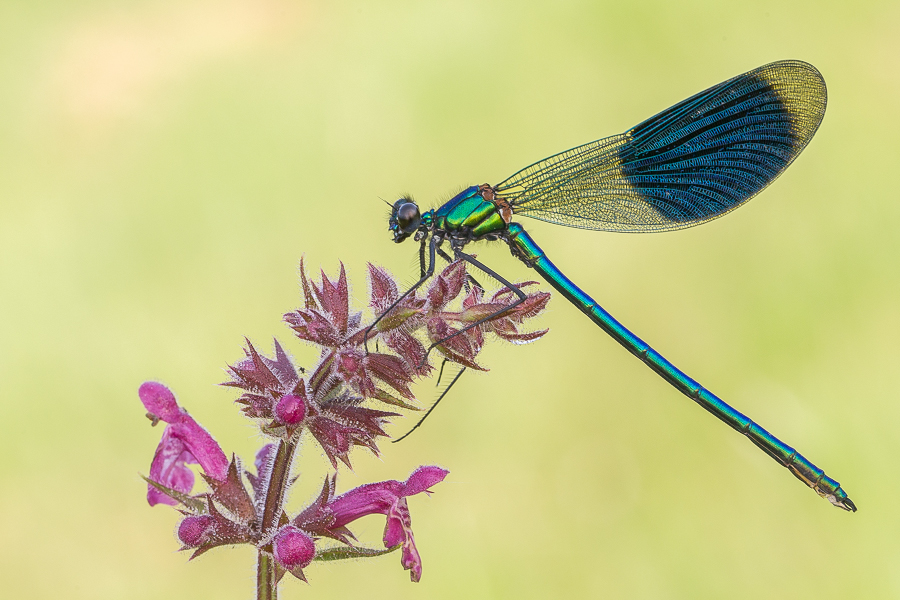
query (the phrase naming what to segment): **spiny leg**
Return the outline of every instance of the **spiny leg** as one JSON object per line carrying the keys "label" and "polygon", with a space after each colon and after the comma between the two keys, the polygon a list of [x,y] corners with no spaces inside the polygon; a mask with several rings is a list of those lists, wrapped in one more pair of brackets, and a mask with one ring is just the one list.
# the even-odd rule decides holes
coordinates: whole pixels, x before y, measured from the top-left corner
{"label": "spiny leg", "polygon": [[442,249],[438,248],[436,251],[438,255],[439,256],[444,259],[447,263],[451,263],[453,262],[453,258]]}
{"label": "spiny leg", "polygon": [[414,431],[423,424],[425,420],[434,410],[465,371],[467,367],[462,367],[455,377],[434,403],[418,422],[405,434],[396,440],[392,440],[392,443],[397,443],[409,436]]}
{"label": "spiny leg", "polygon": [[430,353],[435,347],[444,343],[450,339],[467,331],[497,316],[514,308],[526,300],[527,296],[521,289],[473,257],[459,250],[455,250],[456,257],[468,262],[476,267],[505,286],[518,296],[517,300],[508,306],[492,313],[431,344],[427,349],[424,357],[419,366],[420,367],[426,363]]}
{"label": "spiny leg", "polygon": [[[464,282],[464,286],[466,293],[469,293],[472,285],[484,291],[483,286],[473,277],[467,272],[466,275],[466,279]],[[440,385],[444,369],[449,360],[445,357],[442,362],[436,382],[436,387]],[[453,260],[443,249],[439,248],[437,250],[437,254],[445,260],[448,264],[453,262]],[[451,383],[451,385],[456,382],[462,372],[459,373]],[[445,389],[444,395],[447,393]],[[441,399],[444,398],[442,394]],[[447,389],[449,390],[449,385]]]}
{"label": "spiny leg", "polygon": [[473,287],[480,289],[484,293],[484,287],[473,277],[467,273],[465,282],[464,283],[464,288],[467,293],[469,293]]}
{"label": "spiny leg", "polygon": [[446,357],[442,362],[437,379],[436,384],[437,387],[440,383],[445,366],[449,361]]}
{"label": "spiny leg", "polygon": [[[484,291],[484,287],[473,277],[467,272],[466,275],[466,280],[464,284],[465,290],[468,293],[470,290],[470,284]],[[453,259],[445,252],[439,248],[437,250],[438,255],[449,263],[453,263]]]}
{"label": "spiny leg", "polygon": [[[419,254],[420,274],[420,278],[425,276],[426,270],[425,254],[426,244],[426,238],[423,238],[420,243]],[[443,253],[443,251],[438,248],[438,252]]]}
{"label": "spiny leg", "polygon": [[371,332],[382,319],[402,302],[405,298],[411,294],[433,275],[435,267],[436,253],[436,239],[432,237],[429,246],[429,264],[425,272],[417,283],[416,283],[405,292],[395,301],[380,315],[375,320],[365,331],[364,340],[364,347],[367,355],[369,353],[367,342]]}
{"label": "spiny leg", "polygon": [[[484,287],[467,272],[466,275],[466,279],[464,283],[464,287],[467,293],[471,290],[470,284],[484,291]],[[436,382],[436,386],[440,385],[444,368],[449,360],[444,358],[442,362]],[[450,264],[454,260],[444,251],[440,248],[437,249],[437,254]]]}

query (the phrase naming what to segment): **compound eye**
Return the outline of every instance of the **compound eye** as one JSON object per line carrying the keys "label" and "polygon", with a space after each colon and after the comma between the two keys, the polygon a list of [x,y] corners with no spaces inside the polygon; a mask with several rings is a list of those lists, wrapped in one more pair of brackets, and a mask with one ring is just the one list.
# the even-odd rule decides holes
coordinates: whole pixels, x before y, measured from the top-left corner
{"label": "compound eye", "polygon": [[407,230],[411,225],[416,226],[419,219],[419,210],[416,204],[412,203],[404,203],[397,209],[397,221],[401,230]]}

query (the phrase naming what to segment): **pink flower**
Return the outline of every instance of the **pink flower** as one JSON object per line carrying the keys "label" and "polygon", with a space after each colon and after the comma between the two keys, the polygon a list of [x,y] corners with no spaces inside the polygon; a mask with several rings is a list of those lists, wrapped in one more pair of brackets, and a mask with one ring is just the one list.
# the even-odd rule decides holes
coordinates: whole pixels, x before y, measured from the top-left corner
{"label": "pink flower", "polygon": [[[490,296],[466,274],[466,262],[452,261],[424,287],[402,297],[397,281],[384,270],[369,264],[371,320],[363,324],[362,313],[351,310],[349,285],[343,265],[334,281],[323,273],[316,282],[308,277],[301,259],[300,270],[304,305],[283,317],[298,338],[317,347],[319,359],[308,372],[296,364],[276,339],[271,356],[260,353],[247,339],[243,357],[227,368],[231,380],[222,384],[240,390],[236,401],[245,417],[253,419],[267,442],[256,454],[255,471],[246,470],[236,455],[229,461],[215,440],[178,404],[172,392],[161,383],[145,382],[138,393],[155,425],[160,420],[167,423],[150,468],[147,502],[176,505],[183,516],[177,532],[183,550],[191,550],[191,559],[217,547],[249,544],[263,556],[273,556],[277,568],[259,590],[271,594],[286,571],[306,582],[303,570],[314,560],[327,561],[374,557],[401,549],[401,563],[415,583],[422,578],[422,563],[412,529],[407,499],[444,480],[449,471],[435,466],[420,466],[404,481],[392,480],[366,484],[336,496],[338,462],[350,465],[350,451],[360,445],[378,455],[378,437],[386,437],[385,425],[399,414],[373,408],[373,401],[408,410],[419,410],[410,384],[432,372],[428,351],[435,350],[459,366],[482,369],[476,361],[488,333],[517,344],[541,337],[546,331],[519,331],[523,322],[543,311],[550,294],[533,292],[513,308],[521,293],[504,288]],[[298,514],[290,514],[284,502],[294,479],[291,466],[308,431],[334,467],[317,499]],[[358,545],[349,525],[363,516],[381,514],[386,520],[382,538],[384,548]],[[199,464],[209,491],[191,496],[195,476],[189,465]]]}
{"label": "pink flower", "polygon": [[[150,415],[167,423],[151,464],[149,479],[184,494],[189,494],[194,484],[194,474],[186,465],[199,464],[208,477],[220,481],[226,480],[229,463],[222,449],[207,431],[203,428],[183,409],[179,407],[173,393],[165,385],[155,382],[146,382],[139,388],[139,397]],[[152,506],[159,503],[175,506],[178,502],[148,483],[147,501]]]}
{"label": "pink flower", "polygon": [[430,487],[442,481],[450,471],[434,466],[422,466],[415,470],[405,482],[393,480],[363,485],[332,499],[320,499],[325,501],[320,510],[305,511],[296,519],[311,528],[316,521],[332,537],[340,539],[349,533],[345,526],[357,519],[372,514],[384,514],[387,518],[382,541],[387,549],[401,544],[403,568],[409,570],[412,581],[417,582],[421,579],[422,567],[421,560],[416,547],[406,498],[422,492],[430,493]]}

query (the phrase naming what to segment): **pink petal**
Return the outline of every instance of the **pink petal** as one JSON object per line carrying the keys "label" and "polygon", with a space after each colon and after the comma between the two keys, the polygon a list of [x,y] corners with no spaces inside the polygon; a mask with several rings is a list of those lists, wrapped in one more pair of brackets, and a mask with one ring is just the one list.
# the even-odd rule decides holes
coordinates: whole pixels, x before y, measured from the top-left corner
{"label": "pink petal", "polygon": [[401,482],[392,480],[382,482],[367,484],[353,489],[335,498],[329,505],[335,519],[333,527],[341,527],[359,518],[372,514],[387,514],[393,504],[401,497],[403,486]]}
{"label": "pink petal", "polygon": [[353,489],[335,498],[329,505],[334,514],[337,525],[345,525],[363,516],[371,514],[388,514],[394,504],[400,499],[426,491],[430,487],[440,482],[445,478],[449,471],[435,466],[422,466],[415,470],[405,482],[393,480],[367,484]]}
{"label": "pink petal", "polygon": [[[194,476],[187,464],[199,464],[207,475],[219,481],[226,480],[229,463],[224,453],[213,437],[185,411],[177,405],[174,394],[165,386],[156,382],[146,382],[139,388],[139,396],[148,411],[168,423],[154,455],[150,470],[150,479],[182,493],[190,493],[194,482]],[[173,505],[177,502],[148,484],[148,501],[151,506],[160,503]]]}
{"label": "pink petal", "polygon": [[149,381],[142,384],[139,389],[139,397],[148,412],[158,417],[163,421],[168,423],[175,422],[180,418],[182,411],[178,405],[174,395],[166,386],[157,382]]}
{"label": "pink petal", "polygon": [[185,413],[180,423],[171,425],[166,429],[172,429],[173,435],[178,437],[184,443],[186,448],[193,456],[207,475],[221,481],[226,478],[229,462],[221,448],[211,435],[192,418]]}
{"label": "pink petal", "polygon": [[407,539],[402,548],[401,564],[404,569],[410,570],[411,581],[418,583],[421,579],[422,573],[422,564],[411,529],[409,530]]}
{"label": "pink petal", "polygon": [[407,503],[405,498],[401,498],[398,502],[393,505],[388,513],[383,540],[385,547],[392,547],[401,542],[401,563],[404,569],[410,570],[410,577],[413,582],[420,582],[422,571],[422,564],[420,556],[416,547]]}
{"label": "pink petal", "polygon": [[[193,455],[187,450],[183,441],[173,434],[170,428],[166,427],[151,464],[149,478],[154,481],[184,494],[189,494],[193,487],[194,481],[194,473],[185,465],[198,463]],[[157,504],[177,505],[178,502],[148,483],[147,500],[151,507]]]}
{"label": "pink petal", "polygon": [[435,466],[421,466],[412,473],[405,483],[402,496],[409,496],[428,491],[428,488],[438,483],[442,482],[449,472],[448,470]]}

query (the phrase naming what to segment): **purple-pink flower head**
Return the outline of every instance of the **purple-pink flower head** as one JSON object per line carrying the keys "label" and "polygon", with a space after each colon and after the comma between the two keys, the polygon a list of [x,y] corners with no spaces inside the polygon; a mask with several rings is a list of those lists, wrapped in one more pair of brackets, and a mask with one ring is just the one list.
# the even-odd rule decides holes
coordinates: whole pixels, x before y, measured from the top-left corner
{"label": "purple-pink flower head", "polygon": [[336,348],[342,344],[350,332],[358,328],[361,320],[361,313],[351,313],[349,306],[349,289],[343,264],[342,264],[337,282],[332,282],[323,271],[318,286],[307,278],[303,261],[301,260],[300,270],[305,299],[305,308],[286,314],[285,318],[299,338],[321,346]]}
{"label": "purple-pink flower head", "polygon": [[378,451],[375,437],[387,435],[382,427],[390,417],[398,416],[398,413],[385,412],[345,403],[336,402],[306,419],[306,423],[310,431],[322,447],[334,467],[339,460],[350,467],[349,452],[353,446],[365,446],[377,455]]}
{"label": "purple-pink flower head", "polygon": [[349,491],[333,499],[327,506],[334,519],[327,528],[340,531],[349,523],[361,517],[372,514],[384,514],[387,518],[383,539],[384,546],[389,548],[400,544],[402,551],[401,561],[404,568],[409,570],[412,581],[417,582],[421,579],[422,565],[415,543],[406,497],[423,492],[430,492],[429,488],[443,480],[450,471],[434,466],[421,466],[404,482],[392,480],[364,485]]}
{"label": "purple-pink flower head", "polygon": [[[353,347],[345,347],[335,352],[333,360],[323,362],[322,367],[340,379],[343,384],[366,398],[377,397],[379,382],[382,382],[407,399],[414,397],[409,387],[414,375],[404,360],[395,356],[383,353],[371,352],[367,355],[361,349]],[[318,370],[313,378],[321,375]]]}
{"label": "purple-pink flower head", "polygon": [[[156,382],[146,382],[139,388],[139,397],[150,415],[167,423],[151,464],[149,479],[183,494],[189,494],[194,484],[194,474],[186,465],[199,464],[208,477],[221,481],[225,481],[229,463],[224,453],[212,436],[178,405],[174,395],[166,386]],[[151,506],[159,503],[176,505],[177,501],[148,483],[147,499]]]}
{"label": "purple-pink flower head", "polygon": [[292,360],[276,339],[274,343],[274,356],[270,358],[259,353],[249,340],[246,341],[245,358],[229,367],[231,380],[221,385],[242,389],[244,393],[235,401],[243,406],[242,410],[246,416],[255,419],[271,419],[275,416],[275,408],[280,398],[285,395],[292,395],[306,402],[306,383],[297,375],[297,370]]}
{"label": "purple-pink flower head", "polygon": [[[408,400],[413,398],[409,386],[416,374],[411,366],[414,362],[403,345],[399,345],[401,357],[377,352],[367,352],[363,347],[366,327],[361,326],[361,313],[351,313],[349,305],[348,288],[343,266],[337,282],[333,284],[323,272],[320,283],[310,282],[303,271],[301,263],[301,273],[306,299],[305,307],[287,314],[283,317],[299,338],[322,347],[326,349],[318,366],[310,377],[310,388],[315,399],[328,394],[332,385],[339,382],[352,391],[366,398],[379,398],[379,385],[384,384]],[[400,324],[392,322],[394,328]]]}

